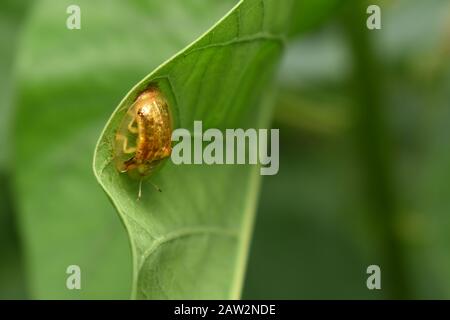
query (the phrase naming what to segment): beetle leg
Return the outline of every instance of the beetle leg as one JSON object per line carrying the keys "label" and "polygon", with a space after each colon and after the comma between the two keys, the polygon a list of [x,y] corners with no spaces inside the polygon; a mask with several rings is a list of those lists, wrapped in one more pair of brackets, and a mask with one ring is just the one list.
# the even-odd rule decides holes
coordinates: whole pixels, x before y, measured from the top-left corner
{"label": "beetle leg", "polygon": [[136,134],[138,133],[138,128],[135,126],[132,125],[135,123],[135,118],[133,118],[129,123],[127,127],[130,132]]}
{"label": "beetle leg", "polygon": [[121,134],[117,134],[116,139],[119,140],[123,140],[123,152],[126,154],[130,154],[136,152],[136,147],[128,147],[128,138],[125,136]]}
{"label": "beetle leg", "polygon": [[142,179],[143,181],[142,176],[139,182],[139,185],[138,196],[137,200],[140,200],[142,193]]}
{"label": "beetle leg", "polygon": [[134,107],[136,103],[137,102],[133,103],[131,107],[128,108],[127,113],[129,115],[133,118],[135,117],[134,108]]}
{"label": "beetle leg", "polygon": [[171,148],[167,148],[167,147],[163,149],[161,153],[161,159],[163,159],[170,156],[171,154]]}

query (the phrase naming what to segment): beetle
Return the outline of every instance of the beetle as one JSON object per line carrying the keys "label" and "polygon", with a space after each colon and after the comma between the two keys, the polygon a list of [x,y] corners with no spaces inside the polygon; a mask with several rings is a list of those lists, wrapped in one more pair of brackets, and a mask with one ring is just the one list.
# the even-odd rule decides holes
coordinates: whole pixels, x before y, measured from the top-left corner
{"label": "beetle", "polygon": [[[154,173],[164,160],[171,155],[172,148],[171,144],[172,124],[172,119],[170,109],[167,101],[157,85],[150,85],[147,89],[140,93],[131,106],[129,107],[116,132],[114,148],[116,168],[120,173],[127,173],[132,177],[140,179],[139,186],[138,199],[141,199],[142,187],[142,180]],[[157,190],[161,192],[161,189],[152,183]]]}

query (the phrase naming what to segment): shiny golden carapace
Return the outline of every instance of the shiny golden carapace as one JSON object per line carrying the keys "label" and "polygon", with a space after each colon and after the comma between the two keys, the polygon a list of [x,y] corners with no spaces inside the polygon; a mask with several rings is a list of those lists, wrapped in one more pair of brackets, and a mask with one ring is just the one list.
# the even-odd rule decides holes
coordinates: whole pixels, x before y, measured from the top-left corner
{"label": "shiny golden carapace", "polygon": [[[161,162],[171,154],[171,145],[172,123],[171,114],[166,100],[160,90],[155,86],[151,86],[140,94],[128,110],[117,131],[115,137],[115,143],[114,148],[117,170],[121,172],[127,172],[131,176],[141,179],[152,174]],[[139,189],[139,198],[141,192]]]}

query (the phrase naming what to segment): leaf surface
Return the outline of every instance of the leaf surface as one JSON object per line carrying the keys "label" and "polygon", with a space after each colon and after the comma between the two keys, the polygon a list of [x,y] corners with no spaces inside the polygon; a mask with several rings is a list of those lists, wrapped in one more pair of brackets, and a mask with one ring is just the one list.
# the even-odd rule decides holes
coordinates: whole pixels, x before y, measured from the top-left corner
{"label": "leaf surface", "polygon": [[210,128],[267,128],[270,124],[271,109],[270,94],[275,70],[284,48],[285,38],[290,26],[290,18],[293,1],[257,0],[240,1],[226,16],[196,41],[150,74],[127,94],[111,117],[98,143],[94,161],[94,169],[98,179],[117,209],[127,229],[131,244],[133,259],[133,298],[212,299],[240,298],[241,290],[260,181],[259,167],[249,165],[174,165],[169,158],[161,170],[151,176],[151,182],[163,189],[162,193],[157,193],[150,182],[143,181],[143,197],[137,202],[138,181],[118,172],[114,166],[113,149],[115,133],[127,111],[139,94],[151,84],[157,84],[168,101],[174,116],[175,128],[187,128],[192,134],[194,120],[202,120],[203,130]]}

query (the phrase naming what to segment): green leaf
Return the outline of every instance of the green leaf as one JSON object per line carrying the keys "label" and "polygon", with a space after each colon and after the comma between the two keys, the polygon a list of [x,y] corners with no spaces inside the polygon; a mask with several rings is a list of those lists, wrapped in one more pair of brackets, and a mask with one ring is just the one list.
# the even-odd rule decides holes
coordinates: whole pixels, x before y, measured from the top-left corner
{"label": "green leaf", "polygon": [[[81,0],[77,2],[81,9],[81,30],[67,30],[66,25],[66,8],[74,2],[44,0],[35,4],[24,29],[18,60],[18,88],[15,130],[14,181],[21,235],[25,249],[29,286],[33,298],[45,299],[82,298],[128,298],[131,286],[131,259],[126,235],[113,208],[92,175],[92,151],[105,120],[111,112],[111,108],[136,81],[193,40],[228,11],[234,1],[216,1],[190,0],[168,3],[161,1]],[[81,290],[66,289],[67,267],[73,264],[81,266]]]}
{"label": "green leaf", "polygon": [[192,133],[193,121],[203,120],[203,130],[210,128],[268,128],[271,113],[270,86],[278,61],[283,51],[285,37],[290,27],[290,17],[293,1],[283,0],[243,0],[211,29],[191,45],[151,73],[128,93],[116,109],[106,126],[97,146],[94,162],[94,169],[98,180],[116,207],[126,227],[131,243],[133,259],[133,298],[239,298],[241,290],[260,180],[259,167],[246,165],[174,165],[169,159],[163,168],[149,178],[162,189],[163,193],[158,193],[149,182],[143,181],[143,197],[137,201],[138,181],[118,172],[114,165],[112,147],[115,133],[127,110],[139,94],[151,83],[157,83],[168,100],[175,118],[175,126],[189,129]]}

